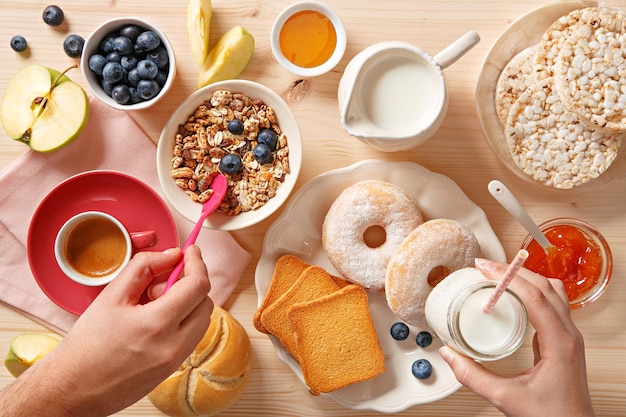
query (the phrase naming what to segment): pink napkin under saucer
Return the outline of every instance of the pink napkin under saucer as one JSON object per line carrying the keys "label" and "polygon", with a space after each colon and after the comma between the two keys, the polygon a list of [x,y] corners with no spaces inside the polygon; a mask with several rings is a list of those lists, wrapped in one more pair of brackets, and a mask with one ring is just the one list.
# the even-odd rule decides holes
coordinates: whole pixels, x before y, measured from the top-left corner
{"label": "pink napkin under saucer", "polygon": [[[155,163],[156,157],[156,146],[127,113],[112,108],[91,97],[89,121],[81,135],[68,146],[48,154],[27,151],[0,173],[0,302],[56,332],[63,334],[67,332],[77,317],[58,306],[45,295],[36,282],[29,267],[26,246],[29,223],[38,205],[51,189],[64,180],[78,173],[98,169],[121,171],[142,181],[156,191],[168,205],[177,226],[180,242],[184,242],[194,225],[175,211],[165,199],[158,180]],[[238,245],[228,232],[204,229],[198,238],[196,243],[205,254],[210,254],[211,262],[207,262],[212,288],[210,295],[216,304],[222,305],[233,291],[250,260],[250,254]]]}

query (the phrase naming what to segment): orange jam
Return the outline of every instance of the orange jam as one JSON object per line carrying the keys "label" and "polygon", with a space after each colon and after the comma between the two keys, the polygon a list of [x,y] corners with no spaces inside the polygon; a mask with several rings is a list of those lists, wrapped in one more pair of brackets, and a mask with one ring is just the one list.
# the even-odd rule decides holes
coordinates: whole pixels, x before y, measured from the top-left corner
{"label": "orange jam", "polygon": [[280,32],[279,41],[281,50],[286,58],[295,65],[305,68],[311,68],[319,66],[325,63],[332,55],[336,47],[337,42],[336,31],[330,19],[323,14],[319,12],[311,10],[305,10],[294,14],[287,19]]}
{"label": "orange jam", "polygon": [[601,249],[591,237],[576,227],[569,225],[555,225],[543,230],[544,234],[554,247],[548,250],[548,253],[533,239],[526,248],[529,252],[529,256],[524,264],[526,268],[549,278],[557,278],[563,281],[570,302],[577,299],[595,287],[601,276],[603,268],[603,262]]}

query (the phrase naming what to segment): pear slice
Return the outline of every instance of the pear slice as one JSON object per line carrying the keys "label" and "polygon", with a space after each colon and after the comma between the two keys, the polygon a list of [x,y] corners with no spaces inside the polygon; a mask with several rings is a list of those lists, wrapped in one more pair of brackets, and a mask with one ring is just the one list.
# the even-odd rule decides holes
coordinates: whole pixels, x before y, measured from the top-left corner
{"label": "pear slice", "polygon": [[212,4],[211,0],[189,0],[187,8],[186,25],[187,37],[190,44],[193,55],[200,66],[203,65],[209,53],[210,27],[212,16]]}
{"label": "pear slice", "polygon": [[21,69],[13,75],[7,84],[0,109],[0,122],[9,137],[26,144],[36,151],[47,152],[58,149],[68,144],[79,135],[87,122],[89,110],[89,104],[87,96],[84,90],[65,75],[53,69],[38,65],[30,65]]}
{"label": "pear slice", "polygon": [[200,88],[212,83],[219,81],[236,78],[241,74],[248,64],[253,54],[255,41],[253,36],[242,26],[238,26],[232,28],[222,36],[211,50],[200,72],[198,80],[197,87]]}
{"label": "pear slice", "polygon": [[24,333],[17,336],[12,340],[9,351],[4,363],[9,372],[16,378],[20,375],[35,363],[53,350],[60,342],[57,338],[44,334],[28,333]]}

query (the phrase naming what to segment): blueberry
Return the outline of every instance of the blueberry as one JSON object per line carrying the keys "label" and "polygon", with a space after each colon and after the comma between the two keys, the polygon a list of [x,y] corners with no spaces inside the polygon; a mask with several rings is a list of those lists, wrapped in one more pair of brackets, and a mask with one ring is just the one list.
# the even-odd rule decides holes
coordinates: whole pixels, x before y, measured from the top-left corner
{"label": "blueberry", "polygon": [[70,34],[72,35],[67,36],[63,43],[63,47],[66,54],[67,55],[72,58],[76,58],[81,57],[85,41],[80,35],[74,34]]}
{"label": "blueberry", "polygon": [[115,83],[111,83],[106,81],[102,79],[100,83],[106,95],[111,96],[112,96],[112,92],[113,88],[115,85]]}
{"label": "blueberry", "polygon": [[154,62],[147,59],[145,59],[138,62],[136,67],[138,72],[139,77],[143,79],[154,79],[158,72],[158,68]]}
{"label": "blueberry", "polygon": [[108,62],[114,62],[121,63],[121,59],[123,57],[116,51],[112,51],[106,55],[106,58]]}
{"label": "blueberry", "polygon": [[137,37],[136,42],[136,50],[141,51],[152,51],[160,45],[160,39],[157,34],[149,30],[142,33]]}
{"label": "blueberry", "polygon": [[167,51],[162,45],[149,52],[146,56],[146,60],[147,59],[155,63],[159,69],[164,69],[168,67],[169,61],[169,57]]}
{"label": "blueberry", "polygon": [[50,5],[45,8],[42,14],[43,21],[47,24],[51,26],[58,26],[62,24],[64,20],[64,14],[61,8],[55,5]]}
{"label": "blueberry", "polygon": [[113,39],[114,49],[122,55],[128,55],[134,52],[134,43],[129,38],[122,36],[118,36]]}
{"label": "blueberry", "polygon": [[137,86],[137,94],[144,100],[149,100],[153,98],[159,94],[160,88],[157,82],[153,80],[140,80]]}
{"label": "blueberry", "polygon": [[130,99],[131,95],[128,86],[123,84],[119,84],[113,87],[111,97],[119,104],[126,104]]}
{"label": "blueberry", "polygon": [[227,128],[229,132],[235,135],[240,135],[244,132],[244,128],[243,124],[240,120],[236,119],[232,119],[234,120],[229,121],[227,125]]}
{"label": "blueberry", "polygon": [[115,48],[114,47],[114,40],[116,36],[115,32],[113,34],[106,35],[108,36],[100,43],[100,51],[105,54],[107,54],[113,52]]}
{"label": "blueberry", "polygon": [[138,60],[135,56],[129,55],[125,56],[122,56],[120,62],[122,66],[125,70],[129,71],[136,67],[138,62]]}
{"label": "blueberry", "polygon": [[125,26],[120,29],[120,35],[129,39],[134,43],[141,32],[143,32],[143,29],[135,25],[127,25],[129,26]]}
{"label": "blueberry", "polygon": [[424,359],[419,359],[412,363],[412,374],[418,379],[427,379],[432,375],[433,369],[431,364],[428,360]]}
{"label": "blueberry", "polygon": [[391,327],[390,332],[392,337],[396,340],[404,340],[408,338],[409,332],[409,328],[405,323],[399,322],[395,322]]}
{"label": "blueberry", "polygon": [[254,157],[260,164],[264,164],[272,162],[273,158],[272,152],[269,146],[263,143],[259,143],[254,147],[252,152]]}
{"label": "blueberry", "polygon": [[162,71],[158,71],[157,75],[155,78],[160,87],[163,87],[165,84],[167,80],[167,74]]}
{"label": "blueberry", "polygon": [[257,141],[266,145],[273,151],[276,150],[277,143],[278,141],[278,137],[276,133],[272,129],[264,128],[258,133],[257,137]]}
{"label": "blueberry", "polygon": [[425,331],[422,331],[417,334],[416,339],[416,344],[419,346],[424,348],[430,346],[432,342],[432,336],[429,332]]}
{"label": "blueberry", "polygon": [[141,79],[138,72],[137,68],[132,68],[134,69],[129,70],[127,77],[129,85],[132,87],[137,87],[138,84]]}
{"label": "blueberry", "polygon": [[102,71],[102,77],[104,81],[111,83],[115,83],[119,81],[123,78],[124,73],[123,68],[120,63],[114,62],[108,62],[104,67]]}
{"label": "blueberry", "polygon": [[99,54],[95,54],[90,57],[88,62],[88,66],[90,70],[98,75],[101,75],[103,69],[107,62],[107,59],[103,56]]}
{"label": "blueberry", "polygon": [[21,52],[25,51],[27,47],[27,43],[26,39],[22,36],[18,35],[14,36],[13,36],[10,42],[10,45],[13,50],[17,52]]}
{"label": "blueberry", "polygon": [[134,104],[139,103],[143,101],[141,97],[138,95],[136,87],[131,87],[133,86],[129,87],[130,97],[130,99],[128,103],[126,104]]}
{"label": "blueberry", "polygon": [[238,155],[234,154],[226,154],[221,158],[220,165],[220,170],[225,174],[230,175],[234,175],[239,173],[242,167],[242,163],[241,159]]}

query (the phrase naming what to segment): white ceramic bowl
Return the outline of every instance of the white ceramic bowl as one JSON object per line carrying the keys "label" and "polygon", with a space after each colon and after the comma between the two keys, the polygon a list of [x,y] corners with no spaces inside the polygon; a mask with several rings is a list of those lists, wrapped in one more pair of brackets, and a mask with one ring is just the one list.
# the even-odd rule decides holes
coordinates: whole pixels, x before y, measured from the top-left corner
{"label": "white ceramic bowl", "polygon": [[[163,98],[170,89],[173,84],[176,72],[176,61],[173,48],[165,33],[155,26],[143,19],[138,17],[125,17],[121,18],[116,18],[106,21],[97,27],[89,36],[85,42],[80,63],[80,68],[83,75],[92,94],[97,98],[103,102],[114,108],[122,110],[138,110],[148,108]],[[153,31],[159,36],[162,45],[166,48],[169,58],[169,67],[166,81],[157,95],[149,100],[133,104],[119,104],[112,98],[105,93],[96,74],[89,69],[88,63],[91,56],[98,51],[101,42],[111,33],[127,25],[136,25],[142,28]]]}
{"label": "white ceramic bowl", "polygon": [[176,135],[179,125],[185,122],[198,106],[211,97],[215,90],[225,90],[242,93],[253,99],[259,99],[274,109],[278,119],[278,124],[287,138],[289,149],[289,161],[290,169],[276,195],[260,208],[235,215],[228,215],[217,212],[210,215],[204,224],[205,227],[223,230],[236,230],[251,226],[263,220],[279,209],[287,199],[295,186],[299,173],[302,161],[302,141],[299,127],[294,115],[282,98],[270,89],[258,83],[245,80],[229,80],[211,84],[196,91],[187,98],[174,112],[163,128],[158,144],[156,160],[158,176],[166,198],[177,211],[190,221],[195,223],[198,219],[201,212],[201,204],[193,201],[182,189],[177,186],[171,175],[171,169],[170,162],[172,158]]}
{"label": "white ceramic bowl", "polygon": [[[313,1],[304,1],[290,5],[286,8],[278,15],[273,24],[270,37],[271,48],[275,58],[287,70],[296,75],[304,77],[315,77],[326,73],[332,69],[339,63],[343,56],[346,48],[347,40],[346,30],[340,18],[334,10],[324,4]],[[336,36],[336,46],[334,52],[328,60],[319,66],[308,68],[297,66],[285,57],[280,46],[280,34],[281,30],[288,19],[295,14],[303,11],[313,11],[321,13],[329,19],[335,28]]]}

